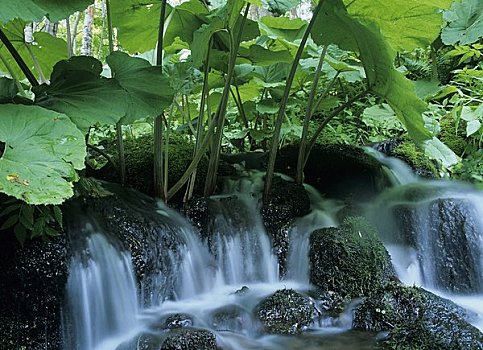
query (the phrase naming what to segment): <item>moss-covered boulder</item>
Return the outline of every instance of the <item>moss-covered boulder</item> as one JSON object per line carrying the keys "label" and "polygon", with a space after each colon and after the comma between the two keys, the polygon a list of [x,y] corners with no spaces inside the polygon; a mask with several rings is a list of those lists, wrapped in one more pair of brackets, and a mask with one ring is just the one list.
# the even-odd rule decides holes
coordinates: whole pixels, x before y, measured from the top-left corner
{"label": "moss-covered boulder", "polygon": [[388,336],[380,342],[383,349],[420,350],[483,350],[483,334],[465,320],[469,317],[465,310],[450,301],[417,287],[405,287],[393,282],[378,291],[368,298],[356,309],[353,324],[353,328],[375,332],[388,331]]}
{"label": "moss-covered boulder", "polygon": [[285,289],[277,291],[272,295],[264,299],[256,308],[257,315],[262,324],[265,331],[269,333],[292,335],[300,333],[304,328],[312,323],[315,309],[314,304],[310,299],[291,289]]}
{"label": "moss-covered boulder", "polygon": [[[152,135],[147,135],[134,139],[129,139],[124,141],[126,168],[126,184],[130,187],[149,195],[154,195],[153,178],[153,160],[154,156]],[[170,144],[168,148],[169,157],[168,178],[168,186],[172,186],[178,181],[188,167],[192,160],[194,147],[194,143],[183,137],[170,137]],[[109,163],[99,170],[90,170],[89,174],[104,180],[114,182],[119,182],[118,154],[114,143],[107,145],[106,153],[111,154],[113,163]],[[195,192],[202,195],[205,176],[208,163],[207,158],[203,158],[199,163],[197,180],[195,184]],[[184,191],[180,190],[178,195],[174,200],[181,202]]]}
{"label": "moss-covered boulder", "polygon": [[414,143],[410,141],[404,141],[394,149],[393,153],[389,153],[389,155],[399,158],[406,162],[413,170],[417,175],[428,178],[434,178],[437,174],[437,169],[433,161],[427,157],[421,149],[418,149]]}
{"label": "moss-covered boulder", "polygon": [[310,282],[325,291],[333,291],[344,297],[353,298],[372,294],[387,282],[388,278],[392,273],[392,267],[389,256],[378,236],[376,230],[361,217],[347,217],[339,228],[325,228],[313,232],[310,238],[309,260],[310,264]]}

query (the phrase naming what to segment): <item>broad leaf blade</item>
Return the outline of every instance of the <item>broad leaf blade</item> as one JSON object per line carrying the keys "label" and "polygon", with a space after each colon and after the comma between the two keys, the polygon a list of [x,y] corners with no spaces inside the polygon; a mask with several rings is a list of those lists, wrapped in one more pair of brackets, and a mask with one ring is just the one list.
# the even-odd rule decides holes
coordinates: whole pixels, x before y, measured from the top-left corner
{"label": "broad leaf blade", "polygon": [[460,2],[454,2],[453,6],[447,11],[444,14],[444,19],[448,22],[446,27],[442,31],[441,38],[444,44],[449,45],[459,44],[464,45],[471,44],[479,40],[479,38],[483,37],[483,1],[479,0],[464,0]]}
{"label": "broad leaf blade", "polygon": [[414,0],[397,1],[373,0],[343,0],[347,5],[348,12],[354,18],[363,23],[375,23],[379,28],[393,49],[397,51],[410,51],[419,47],[425,47],[432,43],[439,35],[442,23],[442,17],[439,9],[447,9],[452,4],[452,0],[432,0],[428,1]]}
{"label": "broad leaf blade", "polygon": [[13,1],[8,0],[0,2],[0,23],[5,23],[16,18],[28,21],[33,21],[38,20],[45,16],[54,22],[67,18],[71,14],[86,8],[94,1],[90,0],[21,0]]}
{"label": "broad leaf blade", "polygon": [[4,154],[0,159],[0,191],[31,204],[59,204],[73,195],[72,183],[76,178],[75,168],[80,170],[84,167],[85,149],[85,143],[83,135],[69,119],[64,115],[35,106],[29,106],[5,104],[0,106],[0,141],[5,142],[6,146]]}
{"label": "broad leaf blade", "polygon": [[128,100],[126,117],[123,118],[123,123],[131,123],[138,119],[146,117],[153,117],[162,113],[163,110],[171,104],[175,92],[170,88],[169,80],[163,75],[161,66],[152,66],[144,59],[132,57],[122,52],[114,52],[107,58],[113,77],[126,92]]}
{"label": "broad leaf blade", "polygon": [[420,145],[431,136],[430,132],[425,128],[422,114],[426,109],[426,104],[417,97],[413,85],[402,74],[395,70],[393,63],[395,55],[384,39],[381,33],[375,25],[364,25],[350,16],[341,0],[326,0],[312,31],[313,40],[319,44],[336,44],[343,49],[356,51],[360,53],[370,88],[375,93],[385,99],[406,127],[411,137]]}
{"label": "broad leaf blade", "polygon": [[66,114],[82,131],[86,131],[92,125],[96,123],[107,124],[114,124],[126,114],[126,93],[115,80],[101,77],[102,66],[100,62],[91,57],[73,57],[67,61],[62,61],[56,64],[52,73],[50,85],[44,84],[33,89],[36,96],[35,104]]}

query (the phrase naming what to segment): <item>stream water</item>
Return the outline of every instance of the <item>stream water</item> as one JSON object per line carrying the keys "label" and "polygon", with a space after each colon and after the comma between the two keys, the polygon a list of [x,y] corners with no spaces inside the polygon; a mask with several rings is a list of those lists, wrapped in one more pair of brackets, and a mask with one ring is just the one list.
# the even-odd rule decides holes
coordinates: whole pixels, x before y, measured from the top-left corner
{"label": "stream water", "polygon": [[[160,204],[151,210],[158,212],[160,217],[170,218],[168,225],[181,236],[183,243],[179,252],[160,252],[171,259],[172,273],[178,276],[172,294],[148,299],[138,287],[129,254],[119,249],[116,240],[103,234],[94,222],[86,222],[83,229],[84,240],[76,240],[67,286],[67,299],[65,317],[75,320],[64,332],[65,349],[92,350],[137,350],[139,335],[150,334],[162,339],[165,333],[159,326],[171,315],[190,315],[177,321],[184,325],[207,329],[215,332],[218,345],[225,350],[258,349],[276,350],[280,349],[359,350],[374,349],[374,338],[368,334],[351,331],[351,313],[349,309],[337,319],[317,320],[302,336],[261,335],[259,323],[250,311],[264,298],[279,289],[292,288],[303,293],[311,288],[309,283],[308,240],[313,229],[338,225],[336,213],[342,207],[338,201],[324,198],[312,187],[306,186],[312,204],[311,213],[297,220],[290,232],[291,242],[288,255],[287,278],[280,279],[277,257],[273,254],[270,240],[263,226],[258,207],[262,184],[262,174],[254,172],[245,172],[236,180],[225,183],[224,195],[211,198],[215,212],[210,243],[202,239],[180,214]],[[414,245],[402,244],[397,237],[387,236],[382,237],[392,257],[397,273],[404,283],[424,286],[453,300],[483,316],[483,307],[479,293],[483,293],[483,227],[483,198],[481,194],[459,185],[424,182],[414,177],[404,164],[381,158],[395,185],[373,203],[366,204],[368,216],[373,218],[377,226],[395,228],[396,222],[377,220],[373,213],[383,207],[389,210],[409,197],[404,190],[405,186],[419,186],[431,188],[411,201],[412,207],[417,207],[440,198],[465,198],[466,210],[473,211],[476,238],[466,252],[473,252],[474,276],[469,282],[472,292],[454,293],[434,281],[434,274],[444,270],[444,266],[436,268],[430,264],[438,253],[435,249],[422,252],[417,250],[426,243],[417,241],[429,235],[424,227],[416,233]],[[226,320],[217,319],[217,315],[228,310],[236,310],[237,317]],[[227,196],[236,197],[232,205],[225,205]],[[151,280],[165,281],[167,276],[157,276]],[[417,209],[425,215],[431,215],[431,210]],[[481,317],[474,322],[482,329]],[[396,236],[400,230],[392,229]],[[246,285],[248,292],[242,293]],[[420,221],[431,220],[423,217]]]}

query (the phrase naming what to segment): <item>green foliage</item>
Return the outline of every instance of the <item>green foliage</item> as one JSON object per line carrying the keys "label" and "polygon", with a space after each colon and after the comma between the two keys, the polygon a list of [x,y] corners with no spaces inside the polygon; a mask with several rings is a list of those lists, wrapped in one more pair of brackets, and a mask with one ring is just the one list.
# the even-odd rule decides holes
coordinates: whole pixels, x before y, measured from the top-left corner
{"label": "green foliage", "polygon": [[458,44],[463,45],[471,44],[477,42],[483,35],[483,3],[479,0],[464,0],[460,1],[455,1],[450,9],[444,12],[444,18],[447,24],[443,29],[441,34],[441,38],[444,43],[448,45]]}
{"label": "green foliage", "polygon": [[394,155],[401,158],[409,164],[416,172],[420,174],[429,176],[433,176],[437,174],[437,170],[434,164],[421,150],[417,148],[415,144],[409,141],[405,141],[396,147],[394,151]]}
{"label": "green foliage", "polygon": [[[24,37],[24,30],[26,22],[19,20],[14,20],[1,28],[9,39],[16,50],[25,61],[27,65],[38,79],[42,77],[47,78],[51,74],[53,65],[60,60],[67,58],[67,44],[63,39],[54,37],[46,33],[40,32],[34,33],[34,43],[26,43]],[[4,44],[0,42],[0,55],[3,56],[15,75],[19,78],[23,78],[23,73],[18,67],[15,61],[8,52]],[[0,61],[0,71],[9,72],[2,61]]]}
{"label": "green foliage", "polygon": [[402,2],[378,0],[360,0],[356,1],[348,0],[343,0],[347,5],[347,9],[350,15],[363,23],[376,24],[391,47],[397,51],[411,51],[417,48],[426,47],[432,43],[438,36],[442,25],[442,19],[439,10],[448,8],[451,4],[453,0],[434,0],[430,1],[412,0],[407,0]]}
{"label": "green foliage", "polygon": [[35,106],[0,104],[0,111],[0,141],[5,142],[5,149],[0,159],[0,191],[30,204],[59,204],[73,195],[73,183],[77,178],[76,170],[84,169],[85,144],[83,135],[68,118],[64,115]]}
{"label": "green foliage", "polygon": [[61,0],[20,0],[18,1],[2,1],[0,4],[0,24],[10,21],[17,18],[27,21],[35,21],[39,20],[44,16],[46,16],[53,22],[66,18],[67,16],[76,11],[82,10],[92,3],[92,0],[71,0],[67,1]]}
{"label": "green foliage", "polygon": [[0,219],[4,219],[4,223],[0,228],[0,230],[8,230],[13,228],[13,232],[20,243],[23,244],[26,239],[32,239],[38,237],[50,237],[59,235],[59,229],[62,229],[63,221],[63,216],[62,211],[59,206],[44,205],[38,206],[29,205],[19,200],[11,199],[3,202],[0,206]]}

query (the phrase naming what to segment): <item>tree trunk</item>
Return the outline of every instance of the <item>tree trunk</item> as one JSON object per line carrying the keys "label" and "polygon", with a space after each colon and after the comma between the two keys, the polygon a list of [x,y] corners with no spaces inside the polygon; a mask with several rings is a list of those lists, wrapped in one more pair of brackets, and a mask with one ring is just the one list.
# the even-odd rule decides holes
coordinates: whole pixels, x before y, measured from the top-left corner
{"label": "tree trunk", "polygon": [[94,19],[94,5],[90,5],[85,11],[84,24],[82,34],[82,41],[80,55],[85,56],[92,56],[92,44],[93,38],[92,31],[92,27]]}
{"label": "tree trunk", "polygon": [[52,22],[47,19],[45,19],[45,22],[44,31],[55,37],[56,37],[58,28],[58,23],[56,22]]}
{"label": "tree trunk", "polygon": [[34,39],[33,34],[33,23],[29,23],[25,25],[24,30],[24,37],[25,43],[29,44],[33,43]]}

